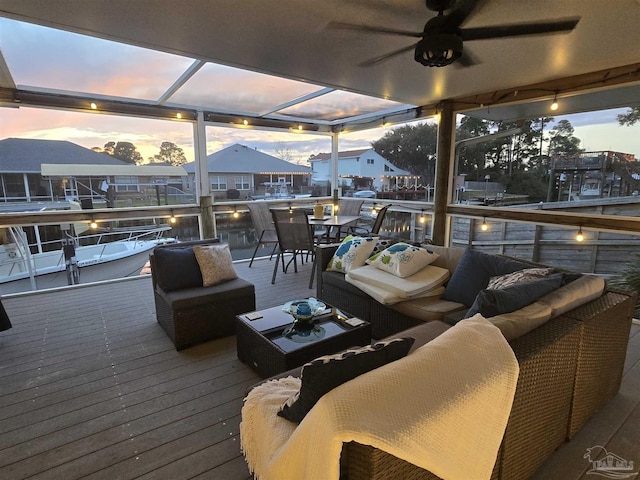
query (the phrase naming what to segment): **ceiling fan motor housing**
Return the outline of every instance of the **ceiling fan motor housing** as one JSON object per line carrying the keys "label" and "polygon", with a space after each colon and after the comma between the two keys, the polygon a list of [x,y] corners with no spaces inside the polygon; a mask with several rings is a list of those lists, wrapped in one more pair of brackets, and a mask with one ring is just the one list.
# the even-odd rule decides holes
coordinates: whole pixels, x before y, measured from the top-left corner
{"label": "ceiling fan motor housing", "polygon": [[462,56],[463,48],[463,43],[461,38],[454,34],[431,34],[424,37],[416,44],[414,57],[416,61],[425,66],[434,67],[441,67],[449,65]]}

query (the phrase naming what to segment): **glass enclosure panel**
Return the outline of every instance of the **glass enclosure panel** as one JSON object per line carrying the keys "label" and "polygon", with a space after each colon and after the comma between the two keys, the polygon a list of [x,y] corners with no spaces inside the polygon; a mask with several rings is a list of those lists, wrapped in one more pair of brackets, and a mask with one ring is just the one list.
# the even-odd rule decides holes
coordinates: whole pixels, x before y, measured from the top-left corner
{"label": "glass enclosure panel", "polygon": [[[0,167],[10,171],[23,168],[27,174],[27,187],[22,173],[2,173],[7,200],[14,202],[27,202],[27,188],[33,201],[67,202],[71,200],[90,200],[96,208],[107,206],[116,208],[158,205],[195,203],[194,184],[188,185],[186,174],[173,177],[162,175],[148,175],[145,165],[158,162],[164,166],[166,150],[160,148],[168,142],[173,152],[183,152],[186,162],[193,162],[193,126],[186,122],[137,118],[21,107],[20,109],[2,109],[2,119],[3,151],[14,152],[3,161],[13,161]],[[44,176],[39,173],[43,164],[67,164],[96,166],[96,175],[73,176],[73,168],[64,174]],[[127,166],[137,162],[136,175],[110,176],[99,172],[100,165]]]}
{"label": "glass enclosure panel", "polygon": [[188,58],[87,36],[7,19],[0,17],[0,28],[3,52],[16,84],[77,92],[153,100],[157,100],[180,76],[194,60]]}
{"label": "glass enclosure panel", "polygon": [[396,102],[343,91],[335,91],[290,107],[280,111],[278,113],[291,116],[331,121],[404,106],[408,108],[413,106],[409,105],[404,105]]}
{"label": "glass enclosure panel", "polygon": [[315,85],[281,78],[211,63],[207,63],[186,82],[168,101],[172,104],[192,106],[206,106],[217,111],[237,111],[256,115],[266,111],[271,111],[280,104],[291,101],[300,96],[314,92],[322,88]]}
{"label": "glass enclosure panel", "polygon": [[[461,115],[456,138],[461,142],[457,157],[456,202],[470,204],[500,206],[542,204],[544,208],[573,208],[575,202],[594,201],[599,204],[619,201],[624,197],[637,197],[640,190],[640,125],[620,125],[617,117],[630,109],[615,109],[602,111],[525,120],[511,123],[486,121]],[[466,143],[469,139],[510,130],[519,128],[516,133],[502,138]]]}
{"label": "glass enclosure panel", "polygon": [[[100,222],[93,228],[86,222],[75,222],[49,225],[29,226],[14,226],[0,229],[0,295],[41,289],[88,283],[137,275],[145,268],[151,249],[158,245],[179,240],[185,241],[199,238],[198,217],[181,217],[176,224],[169,224],[167,217]],[[75,282],[68,277],[69,265],[76,267],[79,274]],[[33,272],[33,285],[30,277]]]}

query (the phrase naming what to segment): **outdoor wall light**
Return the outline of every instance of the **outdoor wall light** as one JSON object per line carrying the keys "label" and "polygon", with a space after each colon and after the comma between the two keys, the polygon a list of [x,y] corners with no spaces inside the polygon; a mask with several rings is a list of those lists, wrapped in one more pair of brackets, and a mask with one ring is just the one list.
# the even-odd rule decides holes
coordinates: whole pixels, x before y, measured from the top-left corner
{"label": "outdoor wall light", "polygon": [[98,226],[96,221],[92,218],[89,224],[90,228],[92,229],[96,229],[97,227]]}
{"label": "outdoor wall light", "polygon": [[177,119],[182,119],[182,115],[181,113],[177,113],[176,115]]}
{"label": "outdoor wall light", "polygon": [[239,217],[239,213],[236,206],[232,207],[234,208],[233,213],[232,215],[234,219],[240,218]]}
{"label": "outdoor wall light", "polygon": [[576,241],[580,242],[584,241],[584,235],[581,229],[581,227],[579,227],[579,230],[575,238],[576,240]]}
{"label": "outdoor wall light", "polygon": [[93,110],[96,110],[97,108],[97,104],[93,102],[90,104],[90,108]]}
{"label": "outdoor wall light", "polygon": [[170,224],[175,224],[177,221],[177,219],[174,214],[172,210],[171,213],[169,220]]}
{"label": "outdoor wall light", "polygon": [[421,214],[419,218],[419,222],[422,224],[426,223],[426,221],[425,212],[423,208],[421,211]]}
{"label": "outdoor wall light", "polygon": [[557,92],[556,92],[552,103],[550,107],[550,108],[552,111],[556,111],[558,109],[559,105],[557,99]]}
{"label": "outdoor wall light", "polygon": [[293,212],[292,203],[290,202],[288,202],[289,214],[293,214]]}
{"label": "outdoor wall light", "polygon": [[489,227],[489,226],[486,222],[486,218],[483,218],[483,221],[480,227],[482,229],[480,230],[484,232],[488,231]]}
{"label": "outdoor wall light", "polygon": [[377,214],[378,210],[377,204],[375,201],[373,204],[372,210],[372,214]]}
{"label": "outdoor wall light", "polygon": [[245,126],[249,125],[249,124],[248,120],[245,119],[244,118],[242,122]]}

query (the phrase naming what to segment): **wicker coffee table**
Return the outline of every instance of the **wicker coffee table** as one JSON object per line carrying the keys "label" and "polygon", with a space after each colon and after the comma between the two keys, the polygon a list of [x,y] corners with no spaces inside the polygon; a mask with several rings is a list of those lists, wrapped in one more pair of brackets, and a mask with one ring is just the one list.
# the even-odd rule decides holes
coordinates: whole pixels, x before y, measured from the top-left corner
{"label": "wicker coffee table", "polygon": [[328,306],[324,313],[314,318],[315,327],[313,331],[304,334],[284,335],[285,330],[292,324],[292,316],[282,310],[282,306],[267,309],[236,316],[237,354],[239,359],[251,367],[262,377],[268,377],[302,365],[306,362],[323,355],[334,353],[350,347],[366,345],[371,342],[371,326],[368,322],[355,319],[349,314]]}

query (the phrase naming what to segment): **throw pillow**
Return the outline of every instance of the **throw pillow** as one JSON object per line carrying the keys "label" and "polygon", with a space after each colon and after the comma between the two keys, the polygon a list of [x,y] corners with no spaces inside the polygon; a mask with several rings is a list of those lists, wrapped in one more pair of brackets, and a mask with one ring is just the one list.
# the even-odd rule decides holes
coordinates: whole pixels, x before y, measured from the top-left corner
{"label": "throw pillow", "polygon": [[376,244],[378,237],[361,237],[348,235],[337,249],[332,258],[329,262],[326,270],[346,273],[351,269],[363,266]]}
{"label": "throw pillow", "polygon": [[278,415],[291,421],[299,423],[323,395],[340,385],[360,375],[406,356],[415,340],[411,338],[398,338],[391,340],[377,343],[363,347],[349,349],[337,354],[320,357],[304,365],[302,369],[300,390],[286,401]]}
{"label": "throw pillow", "polygon": [[515,284],[532,280],[544,277],[554,272],[554,268],[528,268],[500,276],[491,277],[487,286],[488,289],[499,289],[508,287]]}
{"label": "throw pillow", "polygon": [[412,245],[402,242],[398,242],[378,254],[368,259],[366,263],[372,265],[381,270],[386,271],[396,276],[403,278],[414,274],[434,261],[438,258],[438,254],[428,249]]}
{"label": "throw pillow", "polygon": [[532,303],[541,297],[561,287],[563,283],[563,273],[557,273],[538,279],[519,283],[499,290],[493,289],[484,289],[479,292],[473,304],[465,316],[470,317],[477,313],[481,313],[483,317],[488,318],[518,310]]}
{"label": "throw pillow", "polygon": [[217,245],[197,246],[193,248],[195,256],[200,268],[202,276],[202,283],[204,287],[208,287],[230,280],[237,278],[238,276],[233,266],[232,259],[228,244],[215,244]]}
{"label": "throw pillow", "polygon": [[153,272],[156,278],[157,284],[163,291],[167,292],[189,288],[202,287],[203,283],[199,265],[197,261],[192,247],[162,247],[153,249],[155,271]]}
{"label": "throw pillow", "polygon": [[470,308],[481,289],[486,288],[491,277],[502,275],[526,268],[531,268],[530,264],[511,259],[503,256],[490,254],[467,248],[446,287],[443,299],[463,304]]}
{"label": "throw pillow", "polygon": [[398,238],[388,238],[380,237],[377,241],[375,246],[370,256],[371,257],[375,256],[389,247],[399,242]]}

